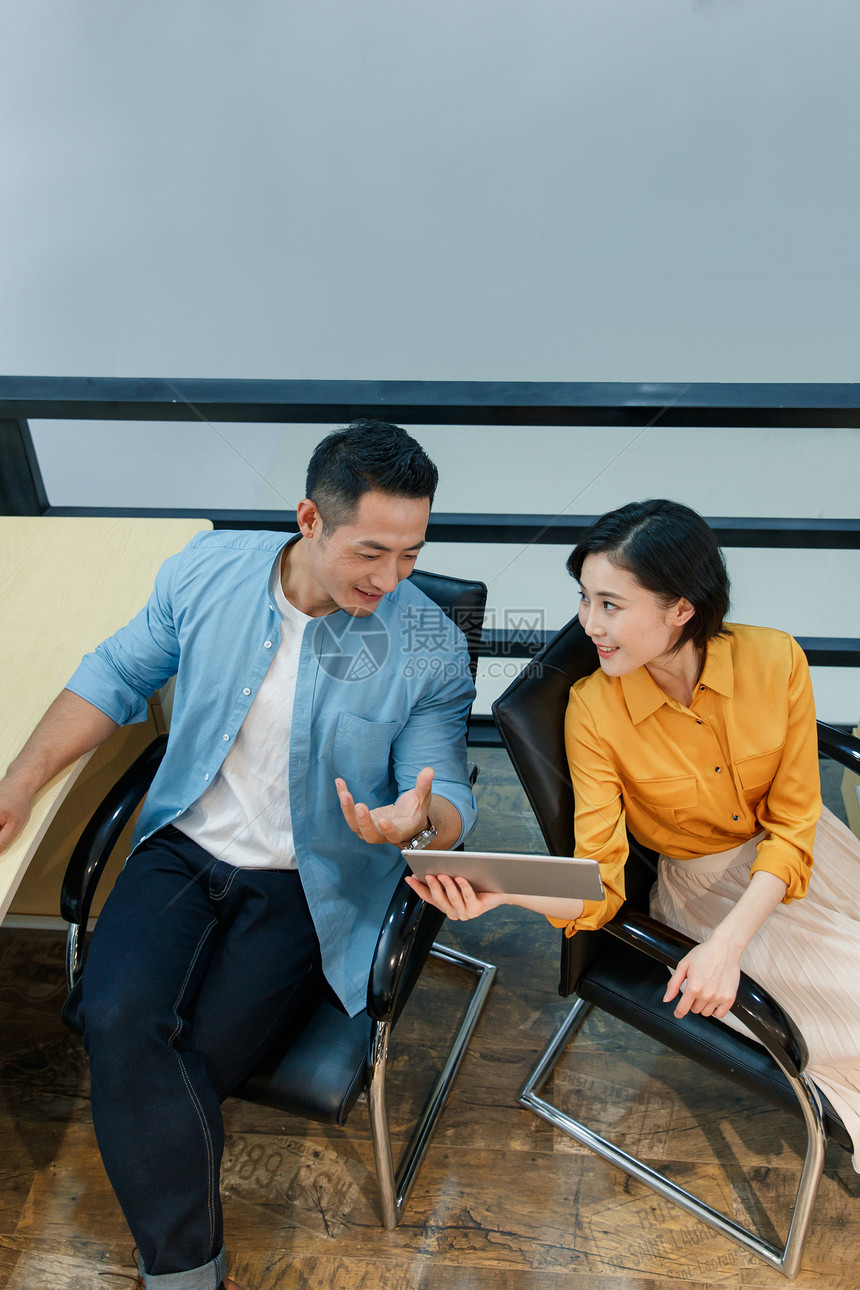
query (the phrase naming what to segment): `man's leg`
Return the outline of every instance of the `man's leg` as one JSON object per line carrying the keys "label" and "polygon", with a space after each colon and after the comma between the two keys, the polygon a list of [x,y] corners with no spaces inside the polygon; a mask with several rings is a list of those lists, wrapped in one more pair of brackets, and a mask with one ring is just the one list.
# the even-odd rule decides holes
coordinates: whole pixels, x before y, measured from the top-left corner
{"label": "man's leg", "polygon": [[219,862],[175,830],[169,828],[134,853],[98,921],[84,975],[82,1014],[92,1073],[93,1118],[104,1164],[139,1248],[148,1283],[164,1290],[214,1290],[223,1275],[223,1234],[217,1182],[224,1138],[219,1103],[221,1078],[212,1059],[198,1046],[194,1031],[195,1006],[208,971],[225,951],[228,964],[235,957],[228,945],[235,939],[255,966],[254,978],[217,970],[221,993],[218,1028],[225,1050],[243,1054],[248,1046],[271,1043],[272,1033],[261,1040],[257,1009],[249,1006],[258,990],[279,1022],[317,955],[316,939],[296,874],[268,873],[273,891],[267,897],[244,890],[245,873]]}
{"label": "man's leg", "polygon": [[320,962],[318,941],[298,873],[291,871],[241,870],[225,897],[228,930],[218,941],[194,1001],[192,1039],[195,1049],[205,1055],[210,1079],[221,1101],[254,1070],[273,1043],[285,1034],[293,1023],[300,1028],[325,987]]}

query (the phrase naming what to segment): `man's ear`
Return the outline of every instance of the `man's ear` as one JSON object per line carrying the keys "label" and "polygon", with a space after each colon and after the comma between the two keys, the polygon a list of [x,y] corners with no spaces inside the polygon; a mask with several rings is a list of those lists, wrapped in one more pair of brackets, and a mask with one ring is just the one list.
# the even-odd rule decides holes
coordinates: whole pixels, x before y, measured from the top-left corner
{"label": "man's ear", "polygon": [[306,538],[311,538],[315,532],[321,533],[323,525],[322,518],[314,502],[308,498],[300,500],[296,507],[297,525],[302,536]]}

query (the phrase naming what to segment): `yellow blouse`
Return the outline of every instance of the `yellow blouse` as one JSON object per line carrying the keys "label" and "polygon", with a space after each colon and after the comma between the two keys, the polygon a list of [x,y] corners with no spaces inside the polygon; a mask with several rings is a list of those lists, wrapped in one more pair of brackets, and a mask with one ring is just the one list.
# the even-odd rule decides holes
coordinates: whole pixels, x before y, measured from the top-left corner
{"label": "yellow blouse", "polygon": [[582,916],[573,923],[550,919],[570,936],[578,929],[595,929],[613,917],[624,900],[624,866],[628,852],[626,826],[641,843],[680,860],[728,850],[764,830],[751,871],[770,871],[787,882],[786,903],[805,894],[813,861],[812,847],[821,805],[814,706],[807,661],[796,641],[785,633],[765,628],[727,624],[733,634],[709,641],[705,664],[689,708],[662,692],[644,666],[617,679],[598,671],[572,686],[565,724],[566,744],[575,799],[575,855],[599,860],[606,894],[602,902],[586,902]]}

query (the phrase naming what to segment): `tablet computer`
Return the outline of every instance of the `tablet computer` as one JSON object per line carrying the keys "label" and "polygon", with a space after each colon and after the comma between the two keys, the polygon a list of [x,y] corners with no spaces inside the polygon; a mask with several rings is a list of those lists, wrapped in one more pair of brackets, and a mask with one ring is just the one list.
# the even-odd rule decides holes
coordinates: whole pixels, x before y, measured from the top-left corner
{"label": "tablet computer", "polygon": [[415,876],[423,880],[427,874],[442,874],[465,877],[476,891],[521,895],[602,900],[604,896],[599,864],[591,859],[510,853],[428,850],[403,850],[401,854]]}

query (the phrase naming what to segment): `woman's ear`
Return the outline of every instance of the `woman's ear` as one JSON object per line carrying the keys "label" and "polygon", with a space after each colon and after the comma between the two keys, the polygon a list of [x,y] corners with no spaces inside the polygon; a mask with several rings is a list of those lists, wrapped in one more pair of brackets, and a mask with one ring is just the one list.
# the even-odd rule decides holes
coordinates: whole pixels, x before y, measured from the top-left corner
{"label": "woman's ear", "polygon": [[672,617],[672,625],[681,627],[686,624],[694,615],[696,611],[694,606],[690,601],[682,596],[675,604],[670,612]]}

